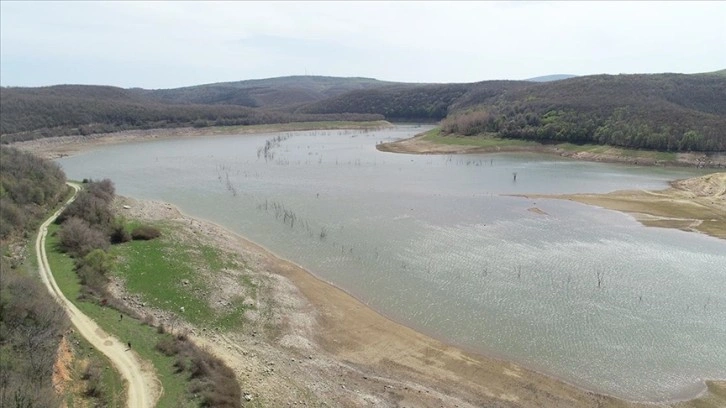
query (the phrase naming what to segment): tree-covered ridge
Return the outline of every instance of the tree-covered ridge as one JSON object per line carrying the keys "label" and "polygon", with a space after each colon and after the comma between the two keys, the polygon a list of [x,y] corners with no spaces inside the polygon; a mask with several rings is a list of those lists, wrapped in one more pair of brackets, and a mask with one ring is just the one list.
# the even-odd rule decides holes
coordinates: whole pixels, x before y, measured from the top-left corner
{"label": "tree-covered ridge", "polygon": [[592,143],[670,151],[726,151],[726,78],[717,75],[701,74],[697,75],[659,74],[655,75],[601,75],[575,78],[511,90],[492,100],[449,116],[442,124],[442,130],[446,133],[469,135],[485,132],[496,133],[501,137],[543,141],[556,141],[578,143]]}
{"label": "tree-covered ridge", "polygon": [[391,83],[368,78],[343,78],[319,76],[291,76],[284,77],[209,84],[170,89],[149,90],[137,89],[130,90],[136,94],[152,100],[168,103],[179,104],[190,104],[237,105],[250,107],[271,108],[281,108],[314,102],[355,90],[377,88]]}
{"label": "tree-covered ridge", "polygon": [[40,88],[0,88],[0,140],[5,143],[36,138],[73,134],[82,135],[123,130],[194,126],[222,126],[336,120],[438,120],[446,118],[442,125],[443,132],[469,135],[484,132],[496,133],[502,137],[547,141],[607,144],[626,147],[674,151],[725,151],[726,79],[722,70],[706,74],[600,75],[573,78],[543,83],[523,81],[488,81],[466,84],[429,84],[389,83],[366,78],[290,77],[212,84],[166,90],[123,89],[114,87],[69,85]]}
{"label": "tree-covered ridge", "polygon": [[41,216],[51,207],[58,203],[64,190],[65,175],[57,164],[43,160],[35,156],[7,146],[0,146],[0,241],[5,239],[14,232],[19,233],[35,226]]}
{"label": "tree-covered ridge", "polygon": [[366,115],[305,115],[266,109],[257,109],[234,105],[173,104],[151,100],[132,91],[119,88],[74,85],[39,88],[1,88],[0,93],[0,133],[5,143],[14,141],[64,135],[83,135],[125,130],[193,126],[223,126],[334,120],[379,120],[382,116]]}
{"label": "tree-covered ridge", "polygon": [[406,84],[399,84],[373,89],[353,91],[344,94],[302,107],[297,111],[304,113],[364,113],[384,115],[388,119],[402,118],[438,120],[444,118],[448,113],[449,106],[471,89],[472,84],[422,84],[418,85]]}
{"label": "tree-covered ridge", "polygon": [[42,218],[62,197],[65,191],[65,175],[55,163],[44,161],[30,154],[5,146],[0,146],[0,268],[0,407],[49,407],[61,405],[51,384],[51,377],[60,335],[69,325],[62,308],[52,299],[38,279],[28,275],[20,265],[23,255],[18,249],[32,234]]}

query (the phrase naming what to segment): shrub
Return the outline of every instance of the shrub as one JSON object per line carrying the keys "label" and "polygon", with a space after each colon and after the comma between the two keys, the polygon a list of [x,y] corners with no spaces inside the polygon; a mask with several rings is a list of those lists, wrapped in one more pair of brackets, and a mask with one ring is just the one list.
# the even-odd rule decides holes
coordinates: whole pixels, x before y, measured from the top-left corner
{"label": "shrub", "polygon": [[83,257],[95,249],[106,249],[109,243],[104,233],[92,228],[86,221],[74,217],[69,219],[63,224],[59,233],[59,240],[62,249],[67,252],[76,257]]}
{"label": "shrub", "polygon": [[160,236],[161,232],[157,229],[153,227],[147,226],[141,226],[136,228],[131,232],[131,236],[133,240],[149,240],[154,239]]}
{"label": "shrub", "polygon": [[180,346],[175,338],[168,336],[163,336],[157,343],[155,347],[158,350],[163,354],[167,356],[172,356],[178,354],[180,350]]}
{"label": "shrub", "polygon": [[122,223],[115,223],[111,229],[110,240],[112,244],[117,244],[127,242],[131,240],[131,234],[127,231]]}
{"label": "shrub", "polygon": [[84,394],[89,397],[99,398],[102,396],[103,392],[101,381],[102,369],[98,361],[94,360],[88,364],[81,377],[83,380],[87,382],[86,387]]}

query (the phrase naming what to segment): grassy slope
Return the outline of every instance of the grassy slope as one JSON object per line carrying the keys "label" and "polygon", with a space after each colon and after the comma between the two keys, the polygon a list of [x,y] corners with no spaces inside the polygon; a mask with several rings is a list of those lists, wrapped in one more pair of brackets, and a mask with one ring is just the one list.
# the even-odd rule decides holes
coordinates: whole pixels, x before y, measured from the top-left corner
{"label": "grassy slope", "polygon": [[[208,286],[205,275],[219,273],[226,269],[239,269],[245,266],[195,237],[187,237],[180,239],[174,226],[165,222],[154,225],[162,231],[162,236],[158,239],[150,241],[133,241],[115,247],[114,252],[120,260],[115,274],[124,280],[128,291],[140,295],[149,306],[179,314],[186,321],[197,326],[225,329],[239,328],[243,323],[242,316],[248,307],[243,304],[243,298],[238,296],[228,305],[220,310],[213,309],[208,302],[213,289]],[[256,294],[256,286],[249,280],[243,278],[240,283],[245,287],[245,295],[255,298]],[[184,306],[184,313],[179,312]]]}
{"label": "grassy slope", "polygon": [[119,322],[119,313],[112,309],[77,300],[80,290],[80,284],[73,269],[73,260],[57,250],[57,238],[54,233],[59,229],[56,225],[51,225],[46,245],[49,263],[57,283],[67,298],[73,302],[81,311],[93,319],[108,333],[117,337],[122,341],[131,341],[134,349],[142,358],[151,362],[156,369],[158,377],[162,383],[163,393],[158,403],[158,408],[180,408],[197,406],[193,401],[189,401],[185,394],[186,383],[185,379],[175,374],[173,364],[175,359],[163,355],[154,348],[161,335],[155,329],[127,315]]}

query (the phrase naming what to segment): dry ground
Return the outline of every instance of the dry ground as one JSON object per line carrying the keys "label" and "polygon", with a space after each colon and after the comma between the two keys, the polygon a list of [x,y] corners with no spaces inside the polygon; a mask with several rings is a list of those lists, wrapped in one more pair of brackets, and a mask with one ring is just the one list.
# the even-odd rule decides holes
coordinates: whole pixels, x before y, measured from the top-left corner
{"label": "dry ground", "polygon": [[658,191],[634,190],[617,191],[605,194],[538,195],[526,195],[530,198],[553,198],[570,200],[632,214],[638,221],[647,226],[672,228],[703,233],[726,240],[726,171],[684,180],[673,181],[669,189]]}

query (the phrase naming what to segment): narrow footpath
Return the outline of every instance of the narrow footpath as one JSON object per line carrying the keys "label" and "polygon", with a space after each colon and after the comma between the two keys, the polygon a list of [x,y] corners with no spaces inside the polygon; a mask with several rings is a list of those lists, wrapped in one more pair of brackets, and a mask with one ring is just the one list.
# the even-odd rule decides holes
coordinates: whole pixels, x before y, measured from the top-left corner
{"label": "narrow footpath", "polygon": [[160,394],[158,388],[160,383],[153,372],[144,369],[144,362],[133,350],[129,350],[126,345],[114,337],[107,334],[90,318],[84,314],[64,296],[55,281],[46,256],[45,243],[48,227],[77,196],[80,186],[72,183],[67,184],[76,190],[74,194],[63,207],[46,220],[40,227],[36,242],[36,253],[39,264],[39,272],[42,280],[51,294],[65,309],[72,323],[81,335],[87,339],[93,346],[109,358],[124,379],[127,386],[127,407],[132,408],[150,408],[154,406]]}

